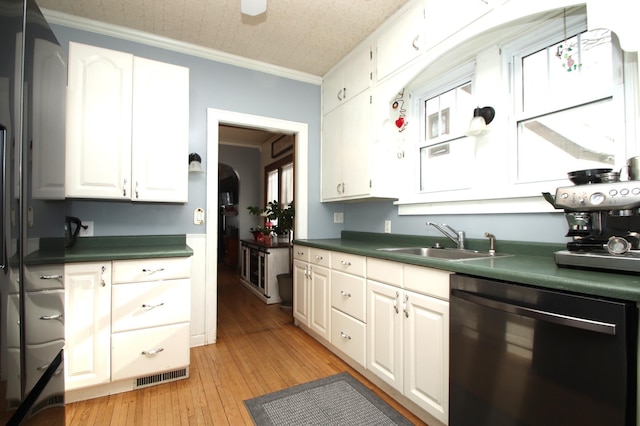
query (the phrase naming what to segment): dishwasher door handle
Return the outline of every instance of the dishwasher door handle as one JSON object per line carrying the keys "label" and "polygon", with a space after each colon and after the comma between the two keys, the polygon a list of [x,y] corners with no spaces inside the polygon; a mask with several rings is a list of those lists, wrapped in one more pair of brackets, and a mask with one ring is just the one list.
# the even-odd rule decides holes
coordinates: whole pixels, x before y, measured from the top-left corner
{"label": "dishwasher door handle", "polygon": [[451,295],[467,301],[491,308],[518,315],[529,317],[534,319],[566,326],[595,332],[610,335],[616,335],[616,324],[603,322],[544,311],[532,308],[512,304],[477,295],[464,290],[452,289]]}

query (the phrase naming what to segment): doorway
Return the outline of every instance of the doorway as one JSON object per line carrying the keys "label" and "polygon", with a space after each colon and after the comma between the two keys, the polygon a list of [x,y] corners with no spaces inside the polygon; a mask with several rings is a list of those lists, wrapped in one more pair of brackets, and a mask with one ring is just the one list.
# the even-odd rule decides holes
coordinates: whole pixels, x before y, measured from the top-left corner
{"label": "doorway", "polygon": [[238,269],[239,241],[239,236],[238,203],[240,199],[239,194],[239,179],[238,172],[230,165],[218,163],[218,195],[219,205],[218,228],[218,263],[221,263],[230,268],[234,269]]}
{"label": "doorway", "polygon": [[308,127],[306,123],[295,122],[222,110],[208,109],[207,114],[207,195],[207,206],[206,213],[207,219],[206,238],[206,258],[215,261],[207,261],[205,267],[205,301],[207,309],[205,311],[205,343],[215,343],[217,335],[216,323],[217,317],[217,273],[218,241],[218,174],[217,170],[218,160],[219,130],[220,124],[257,129],[263,129],[271,132],[289,134],[294,135],[296,140],[295,157],[295,180],[296,184],[294,197],[296,204],[296,215],[295,232],[296,238],[305,239],[308,234]]}

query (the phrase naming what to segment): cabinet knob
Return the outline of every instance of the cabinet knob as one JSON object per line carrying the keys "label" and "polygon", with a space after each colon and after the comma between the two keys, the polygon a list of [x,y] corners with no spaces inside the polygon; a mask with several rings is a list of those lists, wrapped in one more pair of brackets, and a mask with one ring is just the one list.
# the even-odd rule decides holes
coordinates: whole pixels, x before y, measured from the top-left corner
{"label": "cabinet knob", "polygon": [[351,262],[347,261],[343,261],[345,260],[341,261],[341,264],[344,266],[351,266]]}
{"label": "cabinet knob", "polygon": [[347,340],[351,340],[351,336],[348,335],[342,331],[341,330],[340,334],[343,339]]}
{"label": "cabinet knob", "polygon": [[351,297],[351,294],[343,290],[339,292],[341,293],[340,294],[345,297]]}

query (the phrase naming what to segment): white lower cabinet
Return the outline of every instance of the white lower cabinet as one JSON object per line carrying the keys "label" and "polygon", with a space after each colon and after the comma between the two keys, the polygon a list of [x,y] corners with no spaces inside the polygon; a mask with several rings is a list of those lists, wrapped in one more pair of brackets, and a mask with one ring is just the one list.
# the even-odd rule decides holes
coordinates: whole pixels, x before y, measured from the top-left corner
{"label": "white lower cabinet", "polygon": [[171,372],[166,376],[172,379],[188,377],[190,345],[190,303],[191,297],[190,258],[173,258],[121,260],[102,262],[70,263],[65,266],[65,328],[66,340],[65,355],[66,391],[80,390],[69,398],[69,402],[133,389],[137,386],[163,382],[168,380],[149,381],[149,376],[160,376],[164,373]]}
{"label": "white lower cabinet", "polygon": [[[448,384],[449,310],[448,293],[450,273],[432,269],[373,259],[368,259],[367,302],[368,357],[367,368],[380,378],[437,419],[446,424],[448,420]],[[393,276],[392,283],[383,283],[374,279],[388,280]],[[407,288],[421,290],[422,294]]]}
{"label": "white lower cabinet", "polygon": [[66,264],[64,269],[65,299],[65,354],[64,358],[65,384],[66,391],[110,382],[110,373],[111,353],[110,349],[111,317],[111,261]]}
{"label": "white lower cabinet", "polygon": [[[330,256],[331,252],[324,250],[295,246],[294,251],[294,301],[293,313],[296,320],[310,329],[326,340],[330,340],[331,309],[330,300]],[[296,252],[307,253],[301,255]]]}

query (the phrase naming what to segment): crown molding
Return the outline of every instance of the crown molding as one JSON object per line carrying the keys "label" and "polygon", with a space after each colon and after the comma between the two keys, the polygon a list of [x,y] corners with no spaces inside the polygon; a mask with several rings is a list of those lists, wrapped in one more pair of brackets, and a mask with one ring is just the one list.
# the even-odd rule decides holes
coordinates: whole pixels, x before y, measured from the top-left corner
{"label": "crown molding", "polygon": [[206,59],[240,67],[294,80],[317,85],[321,85],[322,77],[262,62],[189,43],[183,42],[141,31],[80,17],[43,8],[42,12],[49,23],[59,25],[103,35],[127,40],[144,44]]}

